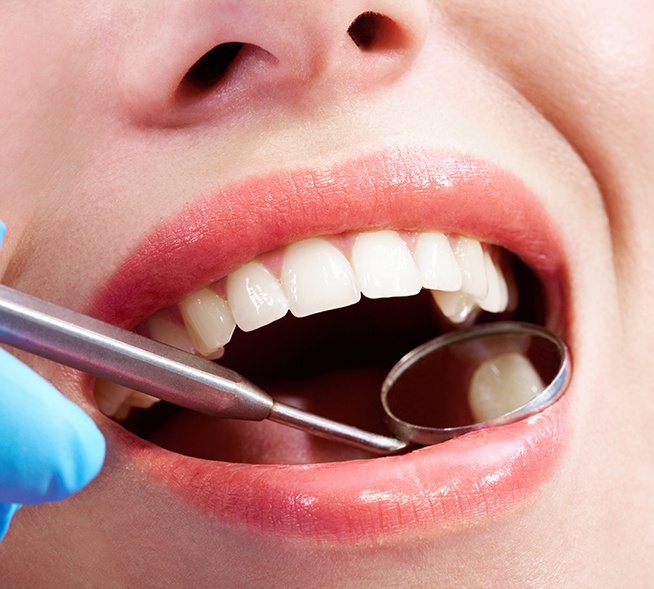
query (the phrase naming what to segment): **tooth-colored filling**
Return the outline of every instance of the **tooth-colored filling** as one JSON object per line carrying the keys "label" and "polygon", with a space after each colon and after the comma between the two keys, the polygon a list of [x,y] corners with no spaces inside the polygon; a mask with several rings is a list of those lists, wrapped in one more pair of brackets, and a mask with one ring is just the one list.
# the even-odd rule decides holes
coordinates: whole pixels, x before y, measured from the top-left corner
{"label": "tooth-colored filling", "polygon": [[545,385],[529,359],[521,354],[513,352],[499,355],[489,360],[484,361],[476,370],[469,385],[469,405],[474,418],[478,422],[494,419],[524,405],[544,390]]}
{"label": "tooth-colored filling", "polygon": [[[311,238],[288,246],[274,255],[267,254],[242,266],[226,277],[191,294],[176,306],[156,313],[145,322],[145,332],[153,339],[213,359],[221,357],[237,325],[242,331],[252,331],[281,318],[289,311],[298,318],[354,304],[364,295],[369,298],[385,298],[415,295],[423,288],[430,290],[437,308],[454,324],[471,319],[481,309],[494,313],[505,312],[509,302],[507,282],[501,269],[493,259],[493,248],[467,237],[452,238],[436,231],[408,234],[389,230],[357,233],[349,239]],[[122,394],[110,392],[108,402],[102,402],[106,415],[114,416],[123,405],[130,403],[133,397],[125,395],[121,404],[117,400]],[[98,405],[105,392],[105,387],[97,387]],[[273,269],[265,263],[270,259],[281,260]]]}

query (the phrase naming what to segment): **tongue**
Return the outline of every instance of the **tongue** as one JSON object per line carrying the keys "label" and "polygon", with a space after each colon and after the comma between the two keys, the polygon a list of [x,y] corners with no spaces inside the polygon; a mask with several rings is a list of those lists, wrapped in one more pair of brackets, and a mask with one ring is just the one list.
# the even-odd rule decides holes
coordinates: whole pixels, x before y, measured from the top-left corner
{"label": "tongue", "polygon": [[[205,459],[247,463],[290,464],[351,460],[371,456],[365,452],[342,444],[321,439],[310,434],[268,421],[254,422],[220,419],[181,409],[149,437],[150,441],[164,448],[182,454]],[[311,377],[304,380],[264,387],[275,399],[313,413],[379,433],[386,433],[379,397],[380,388],[385,375],[383,369],[357,368]]]}

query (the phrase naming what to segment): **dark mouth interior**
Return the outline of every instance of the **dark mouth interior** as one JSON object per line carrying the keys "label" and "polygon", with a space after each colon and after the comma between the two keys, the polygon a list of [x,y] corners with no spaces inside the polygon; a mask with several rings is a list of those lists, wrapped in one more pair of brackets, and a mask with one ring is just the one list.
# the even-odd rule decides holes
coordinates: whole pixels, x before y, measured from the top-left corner
{"label": "dark mouth interior", "polygon": [[[424,292],[412,297],[372,300],[363,298],[356,305],[299,319],[290,315],[270,325],[250,333],[236,331],[219,363],[239,372],[278,399],[323,416],[383,434],[388,434],[379,397],[381,385],[388,371],[405,353],[448,330],[457,328],[442,318],[431,302],[429,293]],[[149,410],[133,409],[130,416],[120,424],[136,435],[172,451],[201,458],[237,462],[296,462],[342,460],[367,457],[363,451],[313,437],[270,422],[257,423],[211,418],[161,401]],[[510,318],[544,325],[546,312],[543,289],[534,274],[518,260],[513,259],[513,269],[519,293],[519,304],[513,312],[502,314],[483,313],[476,319],[478,323]]]}

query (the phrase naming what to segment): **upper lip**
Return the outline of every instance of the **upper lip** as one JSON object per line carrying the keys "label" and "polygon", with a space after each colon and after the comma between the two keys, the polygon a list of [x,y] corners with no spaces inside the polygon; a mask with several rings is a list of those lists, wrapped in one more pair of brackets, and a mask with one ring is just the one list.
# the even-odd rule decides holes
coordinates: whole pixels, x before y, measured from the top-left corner
{"label": "upper lip", "polygon": [[95,299],[89,312],[102,319],[127,328],[155,311],[220,278],[237,267],[263,253],[308,237],[382,228],[409,230],[435,230],[473,237],[502,246],[520,256],[538,275],[545,288],[550,306],[549,316],[561,330],[559,312],[564,298],[566,269],[559,237],[542,205],[517,177],[489,163],[455,152],[433,152],[407,148],[379,152],[335,166],[279,172],[220,189],[198,201],[171,220],[156,227],[124,261]]}
{"label": "upper lip", "polygon": [[[567,266],[561,240],[541,201],[514,175],[491,164],[460,153],[404,148],[374,153],[330,167],[282,171],[217,190],[151,232],[117,270],[95,299],[90,314],[123,327],[131,327],[153,312],[218,279],[261,254],[308,237],[374,229],[433,230],[469,236],[500,245],[517,254],[538,276],[547,294],[549,327],[560,333],[566,329]],[[412,512],[414,525],[445,518],[470,516],[492,511],[482,504],[493,494],[508,494],[495,506],[510,505],[550,476],[559,462],[566,439],[561,408],[552,408],[526,423],[510,425],[504,432],[475,434],[483,436],[489,450],[466,438],[418,452],[422,457],[396,457],[375,461],[378,475],[389,484],[372,490],[367,481],[371,466],[358,477],[355,464],[313,472],[309,479],[326,483],[325,488],[295,489],[292,482],[299,473],[275,471],[272,482],[266,483],[260,473],[251,479],[246,466],[233,470],[221,496],[216,498],[212,485],[225,480],[221,464],[175,456],[174,477],[165,474],[172,464],[170,456],[160,463],[153,454],[145,465],[154,476],[220,517],[256,525],[248,502],[256,501],[264,509],[273,509],[269,528],[281,532],[308,530],[351,539],[370,532],[382,533],[401,528]],[[425,493],[423,475],[428,471],[434,486],[428,511],[416,509],[414,503]],[[332,493],[330,473],[342,480],[336,508],[325,499]],[[309,490],[307,506],[295,504],[286,497]],[[397,525],[389,525],[387,510],[397,510]],[[127,448],[142,446],[125,434]],[[309,480],[301,477],[294,481],[300,487]],[[342,509],[350,514],[341,518],[334,510]],[[337,468],[353,469],[345,477]],[[409,467],[414,474],[407,478],[404,469]],[[396,488],[404,476],[406,488]],[[466,494],[462,508],[458,494]],[[310,523],[295,520],[306,517]]]}

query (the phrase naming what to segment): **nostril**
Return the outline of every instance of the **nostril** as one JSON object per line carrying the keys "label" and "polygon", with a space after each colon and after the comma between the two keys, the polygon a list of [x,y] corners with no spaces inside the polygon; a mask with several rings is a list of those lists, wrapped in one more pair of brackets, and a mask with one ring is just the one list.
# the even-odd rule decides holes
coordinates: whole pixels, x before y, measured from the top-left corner
{"label": "nostril", "polygon": [[232,64],[243,47],[243,43],[237,42],[228,42],[216,46],[206,53],[189,69],[184,78],[183,85],[190,89],[200,91],[209,89],[216,85],[224,76]]}
{"label": "nostril", "polygon": [[404,36],[399,26],[391,19],[384,15],[373,12],[366,12],[359,15],[352,23],[348,29],[348,34],[354,43],[363,51],[369,51],[389,49],[398,49],[404,42]]}

